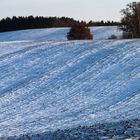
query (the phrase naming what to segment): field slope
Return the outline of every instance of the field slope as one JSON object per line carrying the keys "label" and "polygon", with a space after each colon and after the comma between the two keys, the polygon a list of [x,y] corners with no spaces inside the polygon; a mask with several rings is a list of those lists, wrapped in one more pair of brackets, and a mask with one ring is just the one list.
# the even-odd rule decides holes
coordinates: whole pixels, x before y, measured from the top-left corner
{"label": "field slope", "polygon": [[[55,132],[58,130],[66,130],[76,128],[80,126],[93,126],[100,123],[101,124],[107,123],[107,124],[131,120],[135,120],[140,118],[140,40],[115,40],[117,41],[109,40],[97,40],[93,41],[14,41],[0,42],[0,121],[0,139],[12,136],[20,136],[24,134],[29,134],[32,136],[36,134],[44,134],[44,140],[52,138],[50,132]],[[140,136],[140,126],[137,126],[137,135]],[[101,139],[103,135],[99,134]]]}
{"label": "field slope", "polygon": [[[49,29],[42,29],[26,30],[16,31],[0,33],[0,41],[12,41],[19,40],[17,41],[26,40],[39,40],[37,41],[50,40],[48,41],[52,40],[59,41],[65,40],[66,42],[67,38],[66,38],[68,31],[71,29],[69,28],[51,28]],[[91,27],[91,32],[94,36],[94,40],[102,40],[107,39],[112,35],[114,34],[115,35],[119,38],[121,37],[122,33],[123,32],[119,30],[117,26],[103,26],[99,27]]]}

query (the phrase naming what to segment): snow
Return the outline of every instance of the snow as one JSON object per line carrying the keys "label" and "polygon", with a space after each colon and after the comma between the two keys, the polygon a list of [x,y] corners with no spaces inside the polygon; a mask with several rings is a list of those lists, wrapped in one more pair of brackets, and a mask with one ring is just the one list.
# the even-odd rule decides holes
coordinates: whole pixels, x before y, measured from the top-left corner
{"label": "snow", "polygon": [[[45,40],[51,40],[60,41],[67,40],[66,35],[67,37],[67,34],[70,29],[71,28],[52,28],[48,29],[38,29],[30,30],[16,31],[10,32],[0,33],[0,41],[7,41],[24,40],[36,40],[40,41]],[[94,39],[100,40],[104,39],[108,39],[110,36],[114,34],[115,35],[119,38],[121,37],[122,33],[123,32],[119,30],[117,26],[102,26],[100,27],[91,27],[91,32],[94,36]]]}
{"label": "snow", "polygon": [[118,28],[120,27],[114,26],[102,26],[100,27],[91,27],[91,31],[94,36],[94,40],[102,40],[110,38],[112,35],[116,35],[114,36],[118,37],[119,40],[122,36],[122,31]]}
{"label": "snow", "polygon": [[[28,31],[21,31],[6,33],[1,33],[0,38],[3,38],[3,42],[0,42],[0,120],[0,137],[5,136],[17,136],[28,133],[33,134],[41,133],[51,131],[55,131],[58,129],[62,130],[77,127],[81,125],[86,126],[90,126],[99,123],[109,123],[140,118],[140,85],[139,87],[140,79],[140,40],[104,40],[99,39],[91,41],[66,41],[62,39],[61,41],[55,40],[55,34],[52,35],[48,34],[52,41],[46,40],[41,41],[41,37],[48,29],[42,30],[43,32],[35,35],[36,30]],[[27,33],[31,40],[25,39],[21,32]],[[40,36],[39,41],[33,36]],[[95,29],[96,33],[99,33],[98,29]],[[14,37],[10,35],[14,33]],[[17,41],[10,41],[15,39]],[[51,39],[54,35],[54,39]]]}

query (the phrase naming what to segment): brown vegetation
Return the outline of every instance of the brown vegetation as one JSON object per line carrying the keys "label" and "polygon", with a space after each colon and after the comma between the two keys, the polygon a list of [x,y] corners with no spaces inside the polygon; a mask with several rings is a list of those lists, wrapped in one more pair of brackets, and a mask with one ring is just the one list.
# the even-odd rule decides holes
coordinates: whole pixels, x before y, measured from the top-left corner
{"label": "brown vegetation", "polygon": [[72,27],[67,35],[68,40],[92,40],[93,38],[93,36],[90,32],[90,30],[86,25],[82,24],[77,24]]}

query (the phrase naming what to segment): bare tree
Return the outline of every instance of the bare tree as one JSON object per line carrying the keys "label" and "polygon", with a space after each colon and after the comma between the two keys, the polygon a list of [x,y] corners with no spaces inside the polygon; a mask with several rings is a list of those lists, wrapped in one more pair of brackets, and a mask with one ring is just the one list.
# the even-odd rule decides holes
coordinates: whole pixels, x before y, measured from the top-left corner
{"label": "bare tree", "polygon": [[139,30],[140,28],[140,1],[137,5],[138,18],[139,26]]}
{"label": "bare tree", "polygon": [[123,15],[123,17],[121,21],[122,21],[123,25],[122,27],[121,25],[121,28],[124,32],[125,35],[127,35],[127,37],[132,38],[139,38],[140,36],[140,2],[135,2],[128,4],[126,8],[127,9],[124,9],[121,11]]}

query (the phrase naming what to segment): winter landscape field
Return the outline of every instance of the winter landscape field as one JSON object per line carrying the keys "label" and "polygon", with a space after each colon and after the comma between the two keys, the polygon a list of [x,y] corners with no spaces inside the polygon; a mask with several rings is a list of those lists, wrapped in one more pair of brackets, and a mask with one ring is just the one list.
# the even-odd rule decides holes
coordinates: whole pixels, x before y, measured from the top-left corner
{"label": "winter landscape field", "polygon": [[[123,139],[127,138],[136,139],[140,138],[140,39],[122,40],[121,39],[122,32],[115,26],[110,27],[91,27],[91,31],[94,32],[94,40],[88,41],[67,41],[66,36],[69,28],[40,29],[19,31],[0,33],[0,140],[78,140],[119,139]],[[116,40],[107,40],[114,33],[119,38]]]}

